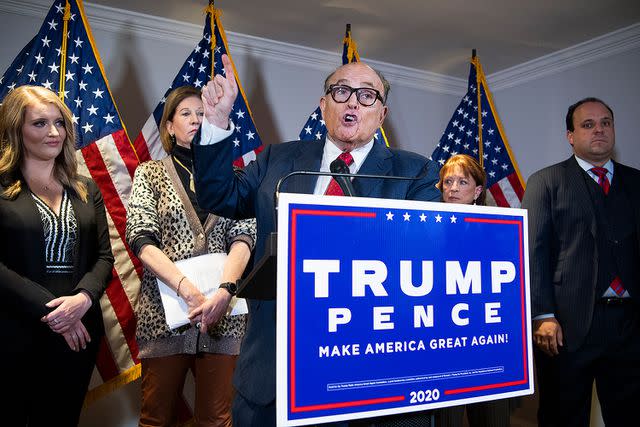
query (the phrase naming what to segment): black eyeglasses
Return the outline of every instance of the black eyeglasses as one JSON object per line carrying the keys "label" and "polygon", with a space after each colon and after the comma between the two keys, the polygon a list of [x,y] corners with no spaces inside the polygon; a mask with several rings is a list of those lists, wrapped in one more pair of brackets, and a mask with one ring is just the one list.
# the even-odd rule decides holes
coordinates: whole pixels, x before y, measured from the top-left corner
{"label": "black eyeglasses", "polygon": [[346,103],[351,96],[355,91],[357,101],[364,106],[372,106],[378,98],[384,105],[384,100],[381,96],[378,90],[371,88],[355,88],[345,85],[335,85],[330,85],[325,94],[331,94],[332,99],[337,103]]}

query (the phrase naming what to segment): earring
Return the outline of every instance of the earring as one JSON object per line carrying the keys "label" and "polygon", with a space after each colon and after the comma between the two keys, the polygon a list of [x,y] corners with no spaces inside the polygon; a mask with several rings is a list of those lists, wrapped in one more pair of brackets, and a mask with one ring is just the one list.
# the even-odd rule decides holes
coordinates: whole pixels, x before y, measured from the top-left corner
{"label": "earring", "polygon": [[474,198],[473,203],[473,205],[476,205],[477,203],[477,198],[478,197]]}
{"label": "earring", "polygon": [[176,145],[176,139],[175,134],[170,134],[170,138],[172,145]]}

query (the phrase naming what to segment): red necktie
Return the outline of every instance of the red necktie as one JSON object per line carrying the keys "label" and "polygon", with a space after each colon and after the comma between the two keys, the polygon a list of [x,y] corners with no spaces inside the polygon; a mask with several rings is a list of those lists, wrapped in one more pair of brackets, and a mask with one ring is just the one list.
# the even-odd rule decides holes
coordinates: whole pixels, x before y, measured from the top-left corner
{"label": "red necktie", "polygon": [[[332,178],[326,190],[325,195],[334,196],[344,196],[343,192],[336,180]],[[354,161],[351,153],[347,152],[343,152],[337,157],[344,161],[347,166],[350,166]]]}
{"label": "red necktie", "polygon": [[[598,183],[601,187],[605,195],[609,195],[608,194],[610,187],[610,182],[607,176],[607,169],[602,167],[594,167],[590,169],[594,174],[598,176]],[[623,295],[625,291],[621,279],[616,275],[610,284],[610,288],[619,296]]]}
{"label": "red necktie", "polygon": [[602,188],[606,196],[608,194],[610,187],[610,182],[607,176],[607,169],[602,167],[594,167],[590,169],[594,174],[598,176],[598,183]]}

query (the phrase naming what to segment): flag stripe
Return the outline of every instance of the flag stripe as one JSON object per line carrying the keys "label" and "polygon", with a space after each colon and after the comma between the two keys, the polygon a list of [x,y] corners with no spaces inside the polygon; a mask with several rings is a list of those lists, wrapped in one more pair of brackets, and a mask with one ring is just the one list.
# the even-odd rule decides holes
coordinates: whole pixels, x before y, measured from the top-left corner
{"label": "flag stripe", "polygon": [[81,149],[85,163],[91,174],[92,179],[97,183],[102,193],[106,209],[114,220],[114,224],[120,236],[124,241],[125,229],[126,211],[115,185],[111,179],[111,175],[107,169],[97,144],[91,144]]}
{"label": "flag stripe", "polygon": [[522,181],[518,174],[512,174],[508,176],[508,179],[514,192],[519,200],[523,200],[522,199],[524,195],[524,188],[522,185]]}
{"label": "flag stripe", "polygon": [[506,207],[510,206],[508,201],[504,194],[502,189],[499,183],[497,183],[492,186],[489,189],[495,201],[497,206]]}

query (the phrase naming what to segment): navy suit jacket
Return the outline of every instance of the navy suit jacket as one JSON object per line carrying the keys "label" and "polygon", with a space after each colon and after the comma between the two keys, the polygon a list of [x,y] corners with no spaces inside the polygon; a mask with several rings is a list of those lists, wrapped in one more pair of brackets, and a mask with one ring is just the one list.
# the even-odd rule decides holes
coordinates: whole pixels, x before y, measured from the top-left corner
{"label": "navy suit jacket", "polygon": [[[528,211],[529,232],[530,278],[533,316],[553,313],[563,329],[565,345],[569,351],[577,349],[583,341],[590,327],[595,299],[600,297],[596,292],[598,273],[598,260],[597,237],[599,233],[595,210],[587,185],[591,179],[572,156],[567,160],[539,171],[532,175],[528,181],[522,204]],[[640,240],[640,171],[615,162],[612,185],[625,192],[632,206],[636,239]],[[635,282],[636,272],[627,269],[638,267],[626,265],[618,273],[633,298],[640,299],[637,293],[639,284]],[[640,249],[640,241],[636,244]]]}
{"label": "navy suit jacket", "polygon": [[[318,171],[322,160],[324,141],[306,142],[296,141],[266,146],[256,159],[242,170],[232,170],[232,137],[213,145],[199,145],[200,137],[199,132],[193,140],[194,170],[196,192],[200,206],[218,215],[235,219],[257,217],[257,240],[255,248],[255,259],[260,259],[264,253],[266,239],[275,228],[274,192],[278,181],[290,172],[303,170]],[[434,163],[417,154],[389,148],[375,142],[358,173],[391,176],[422,177],[416,181],[354,178],[352,182],[356,195],[364,197],[433,201],[440,201],[440,193],[435,186],[438,180],[438,171]],[[275,352],[276,306],[275,301],[249,300],[249,322],[236,368],[234,382],[236,389],[249,401],[266,406],[275,399]],[[317,176],[293,176],[282,185],[282,192],[313,194]]]}

